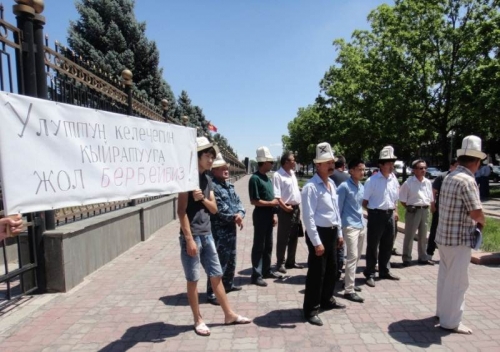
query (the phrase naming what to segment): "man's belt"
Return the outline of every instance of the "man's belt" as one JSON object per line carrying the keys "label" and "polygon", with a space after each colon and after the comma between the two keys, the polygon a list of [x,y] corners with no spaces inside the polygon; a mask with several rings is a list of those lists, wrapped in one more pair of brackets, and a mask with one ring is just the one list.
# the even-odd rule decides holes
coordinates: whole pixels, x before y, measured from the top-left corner
{"label": "man's belt", "polygon": [[395,209],[368,209],[369,212],[378,213],[388,214],[392,214],[394,210]]}
{"label": "man's belt", "polygon": [[429,207],[429,205],[419,206],[412,205],[408,205],[407,207],[411,207],[415,209],[428,209]]}

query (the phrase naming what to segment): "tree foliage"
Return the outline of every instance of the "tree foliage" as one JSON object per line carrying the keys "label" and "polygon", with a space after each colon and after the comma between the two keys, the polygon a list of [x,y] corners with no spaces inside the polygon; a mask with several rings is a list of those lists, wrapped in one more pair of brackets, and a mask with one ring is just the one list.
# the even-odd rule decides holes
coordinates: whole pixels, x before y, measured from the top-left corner
{"label": "tree foliage", "polygon": [[76,2],[76,7],[80,16],[78,20],[70,23],[68,44],[84,61],[88,61],[104,72],[109,73],[113,76],[120,76],[124,69],[132,70],[135,89],[143,93],[151,103],[159,106],[162,99],[167,99],[169,103],[169,110],[172,115],[175,108],[175,97],[169,85],[163,78],[163,71],[159,66],[159,52],[155,42],[148,40],[145,34],[146,22],[138,22],[135,17],[134,8],[135,2],[131,0],[81,0]]}
{"label": "tree foliage", "polygon": [[[361,156],[372,159],[385,144],[395,145],[397,155],[405,159],[428,152],[440,158],[441,163],[446,164],[450,143],[449,136],[452,130],[457,141],[467,134],[477,134],[485,140],[498,140],[500,131],[499,106],[499,85],[500,73],[498,44],[500,32],[499,5],[497,1],[485,0],[396,0],[394,6],[381,5],[367,16],[372,29],[355,31],[350,42],[340,39],[333,41],[338,54],[335,62],[325,74],[320,83],[321,93],[316,102],[313,114],[299,110],[298,116],[289,125],[289,137],[284,140],[286,145],[308,145],[326,141],[337,145],[338,150],[348,156]],[[305,136],[299,136],[297,124],[306,129]],[[318,134],[312,134],[308,131],[319,125]]]}

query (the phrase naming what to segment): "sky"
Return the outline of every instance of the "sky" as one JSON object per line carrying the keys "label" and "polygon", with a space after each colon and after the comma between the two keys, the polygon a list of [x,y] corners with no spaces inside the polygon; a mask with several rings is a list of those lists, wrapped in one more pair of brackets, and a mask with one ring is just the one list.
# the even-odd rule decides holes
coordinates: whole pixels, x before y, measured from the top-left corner
{"label": "sky", "polygon": [[[207,119],[213,123],[237,153],[240,159],[247,157],[254,160],[256,148],[267,145],[275,158],[283,152],[281,138],[288,133],[287,125],[296,115],[299,108],[312,104],[319,93],[319,82],[330,66],[335,63],[336,53],[332,44],[334,39],[341,38],[348,40],[355,29],[369,29],[368,13],[383,3],[393,4],[391,0],[135,0],[135,14],[138,21],[146,22],[146,37],[156,42],[160,55],[160,65],[164,71],[164,77],[177,97],[183,89],[187,91],[193,104],[201,107]],[[72,0],[45,0],[45,8],[42,14],[46,17],[45,34],[49,35],[51,46],[55,40],[66,44],[69,23],[80,18]],[[4,1],[6,19],[12,23],[16,23],[12,11],[13,0]]]}

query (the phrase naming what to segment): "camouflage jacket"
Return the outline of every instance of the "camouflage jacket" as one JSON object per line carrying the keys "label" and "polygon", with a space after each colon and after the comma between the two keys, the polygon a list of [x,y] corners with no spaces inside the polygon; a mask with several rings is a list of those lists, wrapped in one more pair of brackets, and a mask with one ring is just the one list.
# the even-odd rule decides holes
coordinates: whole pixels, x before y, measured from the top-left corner
{"label": "camouflage jacket", "polygon": [[218,210],[216,214],[211,216],[212,225],[216,227],[223,227],[234,223],[234,217],[239,213],[243,219],[245,216],[245,210],[239,197],[235,192],[234,185],[228,182],[220,182],[213,177],[213,183],[215,199],[216,201]]}

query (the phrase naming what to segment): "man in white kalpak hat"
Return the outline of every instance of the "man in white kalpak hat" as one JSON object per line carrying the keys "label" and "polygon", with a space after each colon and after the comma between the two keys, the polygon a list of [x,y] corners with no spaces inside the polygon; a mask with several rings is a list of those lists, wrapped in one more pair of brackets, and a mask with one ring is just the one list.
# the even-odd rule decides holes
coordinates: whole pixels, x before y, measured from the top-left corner
{"label": "man in white kalpak hat", "polygon": [[366,260],[366,267],[363,274],[366,278],[366,284],[370,287],[375,287],[375,269],[378,258],[379,272],[379,279],[399,280],[400,278],[390,272],[390,262],[394,241],[395,228],[394,223],[398,220],[397,205],[399,194],[399,183],[394,173],[394,164],[397,158],[394,154],[394,150],[392,146],[385,146],[380,152],[378,161],[380,172],[369,178],[365,184],[362,206],[367,209],[368,214],[367,237]]}
{"label": "man in white kalpak hat", "polygon": [[462,320],[465,301],[465,293],[469,285],[468,276],[468,269],[471,257],[471,248],[475,247],[477,230],[484,228],[485,220],[479,195],[479,191],[474,176],[486,154],[481,151],[481,138],[472,135],[464,138],[461,149],[457,150],[458,167],[444,179],[439,198],[439,221],[435,241],[438,246],[440,261],[438,274],[436,316],[439,320],[441,327],[461,334],[472,334],[472,330],[466,326],[462,324]]}
{"label": "man in white kalpak hat", "polygon": [[309,250],[308,261],[308,270],[306,278],[303,312],[306,320],[311,324],[319,326],[324,324],[318,315],[320,308],[324,310],[339,309],[346,308],[343,304],[337,303],[333,295],[337,277],[337,249],[344,244],[342,234],[340,230],[341,224],[336,187],[334,183],[329,177],[334,171],[334,163],[335,159],[329,144],[325,142],[317,145],[316,150],[316,158],[312,161],[316,164],[317,172],[307,183],[302,191],[303,222],[307,231],[306,242]]}
{"label": "man in white kalpak hat", "polygon": [[267,147],[258,147],[257,154],[258,170],[250,177],[249,184],[249,196],[251,204],[255,206],[252,216],[254,227],[254,236],[251,256],[252,266],[252,274],[251,283],[264,288],[268,284],[262,279],[266,278],[277,279],[283,276],[271,270],[271,262],[273,242],[273,228],[278,224],[277,214],[279,202],[274,195],[272,180],[266,175],[272,168],[274,163],[274,159]]}

